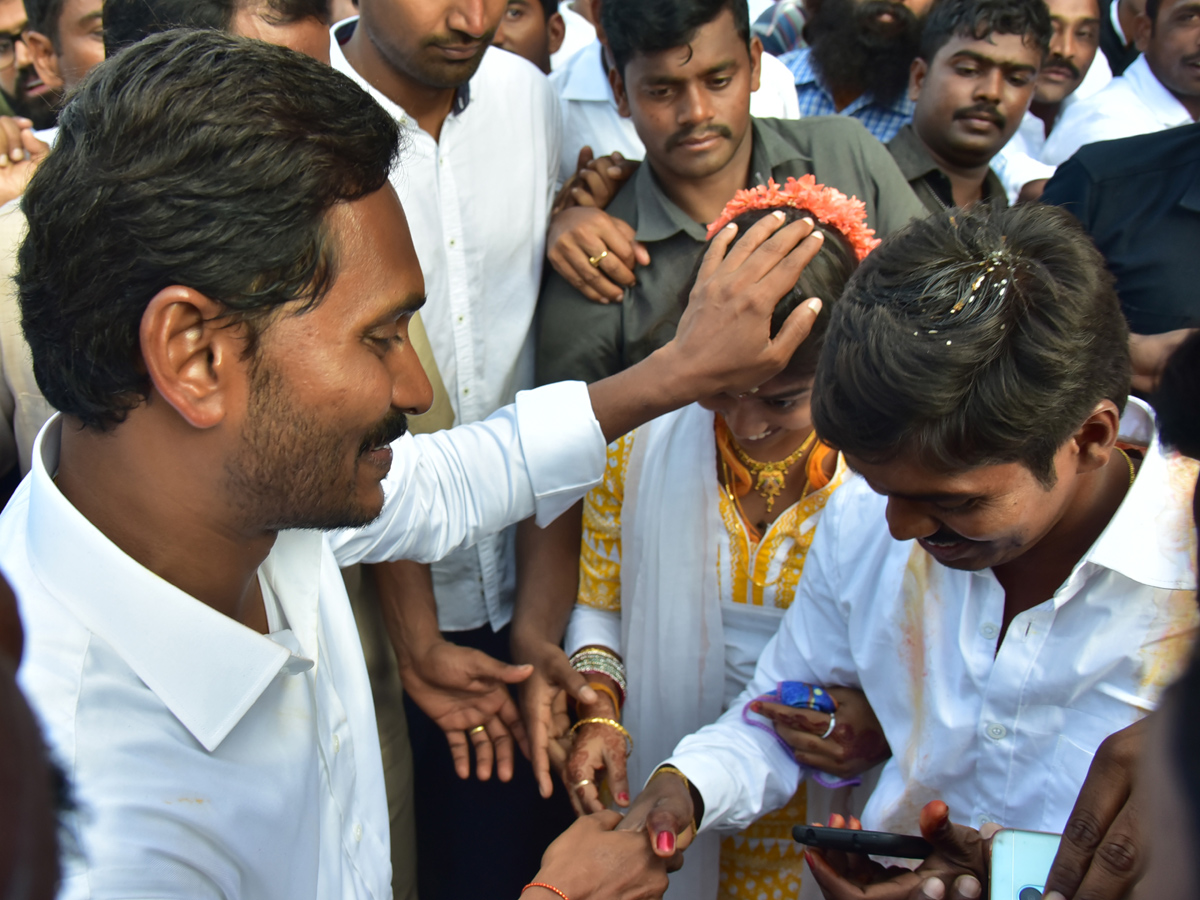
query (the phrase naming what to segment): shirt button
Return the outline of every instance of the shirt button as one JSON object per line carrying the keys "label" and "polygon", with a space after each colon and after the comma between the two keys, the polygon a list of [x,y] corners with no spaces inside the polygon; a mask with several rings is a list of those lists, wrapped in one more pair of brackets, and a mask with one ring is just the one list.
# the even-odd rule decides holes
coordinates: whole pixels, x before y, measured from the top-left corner
{"label": "shirt button", "polygon": [[998,741],[1004,738],[1007,734],[1007,728],[1001,724],[997,723],[993,723],[987,726],[986,733],[992,739]]}
{"label": "shirt button", "polygon": [[353,835],[355,842],[360,842],[362,837],[363,832],[361,824],[355,824],[353,830]]}
{"label": "shirt button", "polygon": [[980,634],[986,639],[991,640],[996,638],[999,632],[998,627],[993,623],[989,622],[982,625],[980,629]]}
{"label": "shirt button", "polygon": [[340,752],[340,738],[335,734],[332,739],[332,745],[334,753],[336,754]]}
{"label": "shirt button", "polygon": [[453,247],[456,246],[456,240],[454,239],[450,239],[449,242],[449,246]]}
{"label": "shirt button", "polygon": [[469,388],[464,388],[462,392],[464,396],[469,395]]}

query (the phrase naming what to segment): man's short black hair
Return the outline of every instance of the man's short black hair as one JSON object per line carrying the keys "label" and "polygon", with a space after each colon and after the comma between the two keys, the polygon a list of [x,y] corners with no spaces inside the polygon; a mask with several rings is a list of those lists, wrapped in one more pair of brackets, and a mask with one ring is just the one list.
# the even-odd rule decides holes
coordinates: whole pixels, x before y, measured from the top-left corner
{"label": "man's short black hair", "polygon": [[399,134],[394,120],[361,88],[328,66],[288,49],[208,31],[174,31],[152,36],[102,63],[89,75],[60,115],[57,144],[30,182],[22,203],[30,230],[19,252],[18,284],[23,326],[39,387],[53,406],[93,427],[112,427],[148,395],[150,385],[140,359],[139,324],[149,300],[174,283],[190,287],[225,306],[231,323],[246,322],[251,354],[258,325],[281,306],[305,309],[319,302],[336,276],[337,259],[325,227],[326,212],[337,203],[358,199],[384,187],[398,150]]}
{"label": "man's short black hair", "polygon": [[[105,0],[102,13],[106,54],[110,55],[151,35],[176,28],[204,28],[221,31],[230,31],[236,12],[249,0]],[[269,0],[264,13],[285,24],[312,17],[324,22],[329,20],[328,0]]]}
{"label": "man's short black hair", "polygon": [[635,53],[653,53],[688,45],[699,28],[713,21],[726,9],[732,13],[738,36],[749,46],[751,34],[746,0],[605,0],[601,13],[602,23],[617,70],[623,72]]}
{"label": "man's short black hair", "polygon": [[1131,383],[1128,329],[1103,258],[1074,218],[1060,208],[1038,205],[934,215],[890,236],[858,267],[832,317],[814,388],[813,412],[817,433],[846,453],[876,465],[908,453],[943,471],[959,471],[995,463],[1022,462],[1046,487],[1054,484],[1054,455],[1105,398],[1123,410]]}
{"label": "man's short black hair", "polygon": [[52,43],[57,47],[59,35],[58,26],[66,0],[24,0],[28,30],[40,33],[51,39]]}
{"label": "man's short black hair", "polygon": [[1048,52],[1053,31],[1048,8],[1044,0],[936,0],[926,18],[919,47],[919,57],[930,63],[939,50],[954,37],[982,40],[993,34],[1008,34],[1025,36],[1027,42],[1039,48],[1044,58]]}
{"label": "man's short black hair", "polygon": [[1200,459],[1200,329],[1187,338],[1168,359],[1158,388],[1153,398],[1163,444],[1193,458]]}
{"label": "man's short black hair", "polygon": [[543,10],[545,20],[549,21],[550,17],[559,11],[559,0],[539,0]]}

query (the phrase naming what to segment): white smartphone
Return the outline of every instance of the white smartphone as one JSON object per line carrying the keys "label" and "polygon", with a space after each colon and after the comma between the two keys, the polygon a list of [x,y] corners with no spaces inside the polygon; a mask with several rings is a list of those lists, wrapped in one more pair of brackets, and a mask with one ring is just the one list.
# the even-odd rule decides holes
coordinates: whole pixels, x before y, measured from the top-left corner
{"label": "white smartphone", "polygon": [[1059,847],[1061,835],[1009,829],[998,831],[993,839],[991,853],[991,877],[990,900],[1042,900],[1045,884]]}

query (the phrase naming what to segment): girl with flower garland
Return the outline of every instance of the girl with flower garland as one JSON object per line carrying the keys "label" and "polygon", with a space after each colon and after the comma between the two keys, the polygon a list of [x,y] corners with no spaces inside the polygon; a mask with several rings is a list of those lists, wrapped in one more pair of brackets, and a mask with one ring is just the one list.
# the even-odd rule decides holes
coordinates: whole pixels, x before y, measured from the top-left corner
{"label": "girl with flower garland", "polygon": [[[749,394],[716,396],[654,421],[610,445],[605,480],[585,499],[578,602],[567,631],[566,650],[601,699],[579,707],[564,775],[570,797],[580,812],[602,808],[600,785],[606,774],[618,805],[628,805],[627,784],[641,786],[683,737],[716,720],[752,677],[758,657],[793,599],[823,507],[846,476],[845,462],[812,431],[810,399],[817,358],[833,305],[859,261],[879,243],[865,223],[865,205],[806,176],[739,192],[709,229],[709,239],[732,221],[743,235],[757,219],[781,209],[790,220],[808,215],[825,238],[823,247],[776,309],[771,328],[776,331],[795,307],[815,296],[824,303],[812,331],[783,372]],[[705,900],[719,897],[785,900],[799,897],[803,854],[790,838],[790,826],[824,815],[830,805],[829,788],[803,782],[791,804],[735,836],[703,835],[689,847],[687,867],[672,876],[668,897]],[[860,742],[879,728],[861,693],[834,689],[838,731],[855,735],[858,749],[826,767],[840,775],[856,774],[888,755],[884,740]],[[818,729],[808,742],[821,741],[826,716],[816,715]],[[806,724],[792,718],[793,735]],[[765,708],[755,703],[748,716]]]}

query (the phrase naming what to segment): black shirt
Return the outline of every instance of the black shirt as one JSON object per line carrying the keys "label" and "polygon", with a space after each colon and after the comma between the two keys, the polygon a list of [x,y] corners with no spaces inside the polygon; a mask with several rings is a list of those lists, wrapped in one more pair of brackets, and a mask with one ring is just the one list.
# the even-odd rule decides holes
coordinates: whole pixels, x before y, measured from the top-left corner
{"label": "black shirt", "polygon": [[[950,179],[940,168],[910,123],[902,128],[886,146],[916,195],[931,213],[940,213],[955,206]],[[982,187],[981,200],[1000,207],[1007,207],[1008,203],[1004,186],[993,170],[989,167]]]}
{"label": "black shirt", "polygon": [[1117,282],[1118,295],[1132,332],[1150,335],[1200,324],[1200,123],[1155,133],[1086,145],[1060,167],[1044,189],[1043,202],[1064,206],[1078,218],[1104,255]]}

